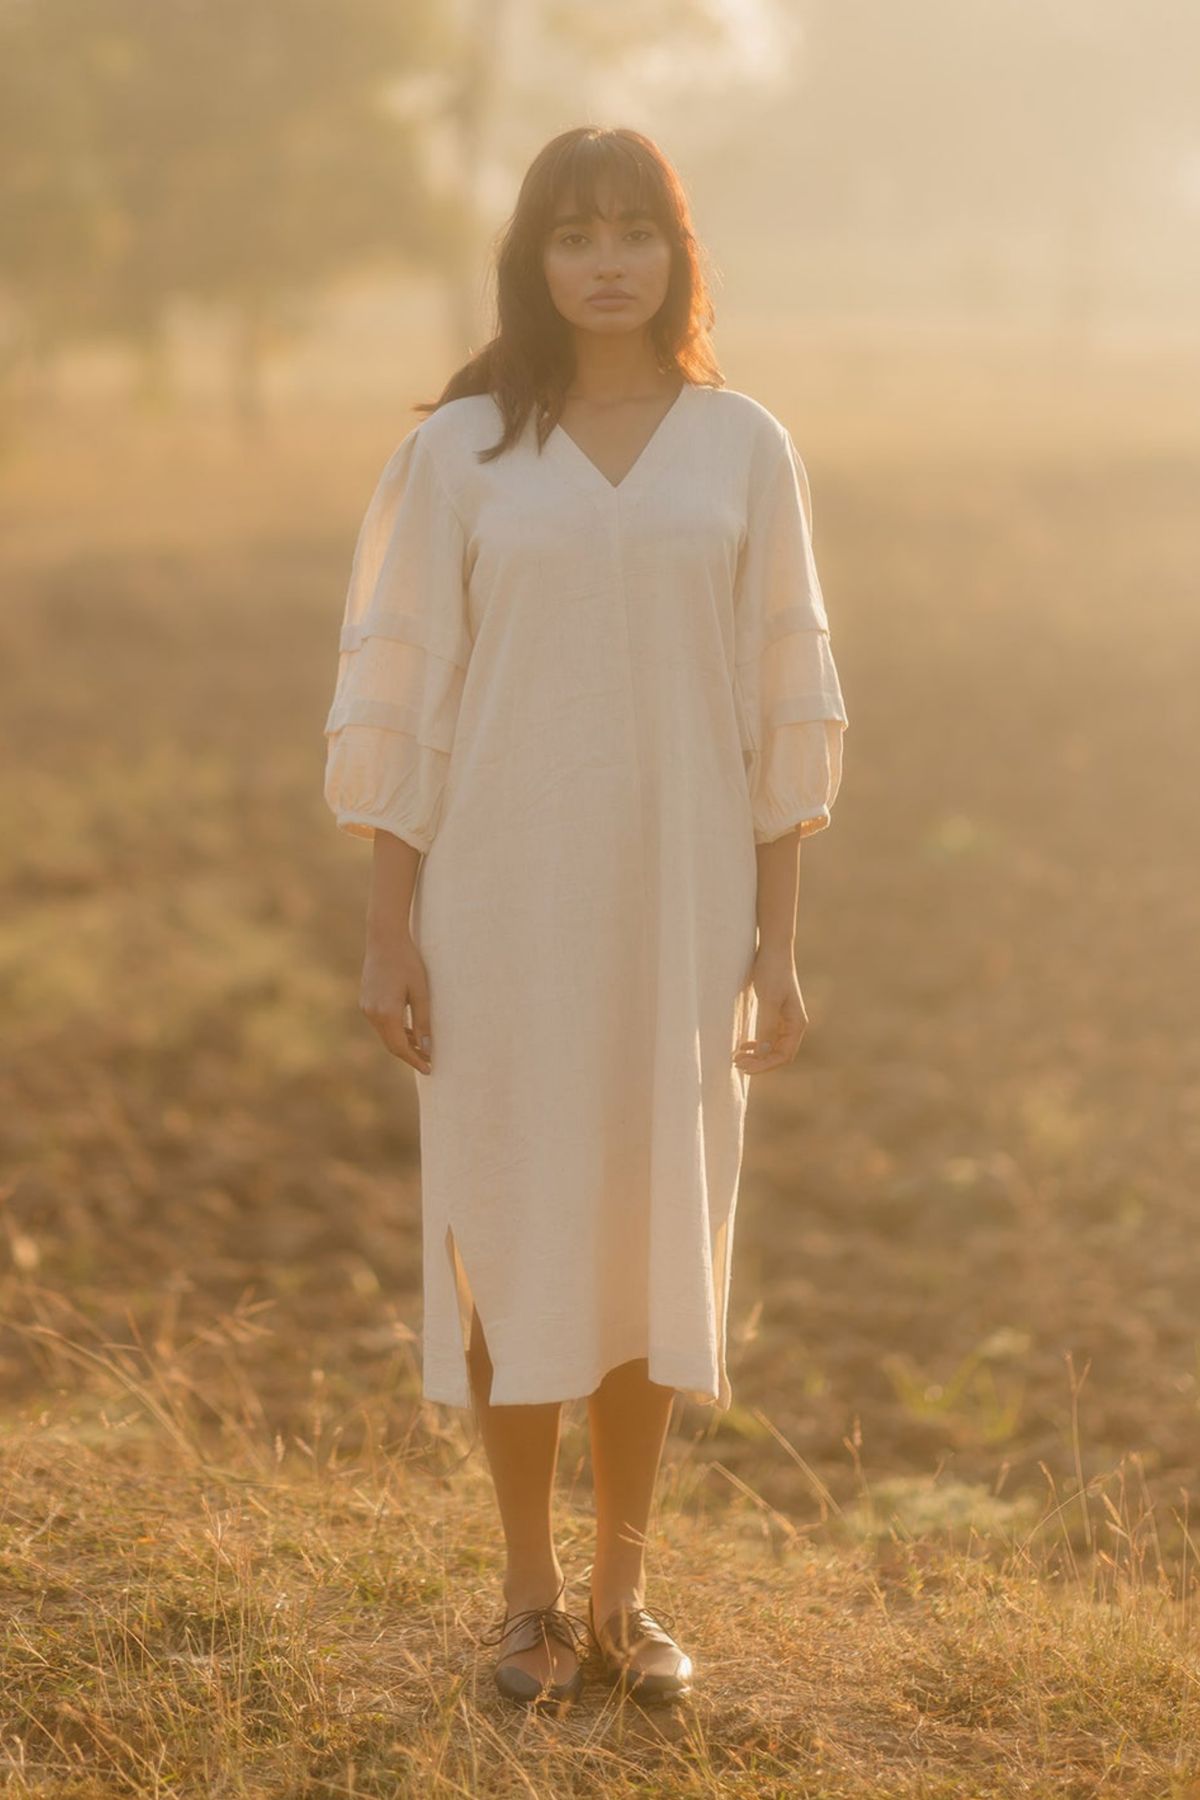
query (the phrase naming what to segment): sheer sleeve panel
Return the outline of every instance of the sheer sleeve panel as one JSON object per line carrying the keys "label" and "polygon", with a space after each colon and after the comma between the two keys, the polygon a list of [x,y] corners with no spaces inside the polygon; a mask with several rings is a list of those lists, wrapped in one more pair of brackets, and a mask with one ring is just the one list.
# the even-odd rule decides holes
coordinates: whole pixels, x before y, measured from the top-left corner
{"label": "sheer sleeve panel", "polygon": [[359,532],[342,624],[336,690],[325,728],[327,747],[324,796],[342,830],[367,839],[382,828],[426,853],[436,836],[470,648],[466,614],[463,528],[418,428],[407,437],[386,465]]}
{"label": "sheer sleeve panel", "polygon": [[801,460],[789,436],[765,489],[752,501],[739,569],[735,602],[737,649],[736,690],[756,843],[766,843],[795,830],[806,836],[826,826],[841,780],[843,731],[848,721],[831,649],[827,614],[813,555],[809,486]]}

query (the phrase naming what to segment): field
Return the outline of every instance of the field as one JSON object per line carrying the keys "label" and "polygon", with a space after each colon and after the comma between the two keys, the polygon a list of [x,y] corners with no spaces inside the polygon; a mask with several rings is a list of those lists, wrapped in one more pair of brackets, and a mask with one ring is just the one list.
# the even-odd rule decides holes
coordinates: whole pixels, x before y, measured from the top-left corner
{"label": "field", "polygon": [[[804,847],[798,962],[812,1023],[798,1062],[752,1090],[731,1305],[733,1410],[681,1409],[668,1451],[653,1577],[709,1676],[694,1718],[663,1736],[598,1710],[530,1736],[495,1709],[464,1636],[495,1616],[499,1543],[468,1419],[419,1402],[419,1181],[413,1072],[388,1061],[355,1008],[368,852],[337,833],[321,799],[322,730],[354,530],[381,463],[410,422],[402,405],[279,404],[262,437],[245,437],[212,406],[136,415],[76,396],[9,423],[0,469],[0,1388],[0,1594],[11,1622],[1,1653],[0,1770],[14,1795],[261,1794],[933,1796],[1200,1794],[1194,1498],[1200,1491],[1200,1036],[1195,1027],[1200,901],[1199,607],[1200,363],[1126,348],[793,340],[761,331],[723,347],[730,385],[755,393],[791,426],[813,483],[816,544],[851,721],[834,828]],[[564,1536],[578,1574],[586,1558],[588,1479],[580,1408],[562,1458]]]}

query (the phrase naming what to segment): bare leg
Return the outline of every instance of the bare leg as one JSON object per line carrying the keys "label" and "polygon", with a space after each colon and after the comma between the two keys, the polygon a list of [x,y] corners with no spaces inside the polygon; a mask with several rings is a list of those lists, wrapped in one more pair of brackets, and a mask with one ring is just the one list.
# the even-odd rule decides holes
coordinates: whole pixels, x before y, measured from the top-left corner
{"label": "bare leg", "polygon": [[[675,1390],[649,1381],[647,1360],[642,1357],[610,1371],[589,1399],[596,1520],[596,1549],[591,1582],[593,1613],[597,1627],[604,1625],[618,1606],[643,1606],[645,1599],[645,1544],[654,1490]],[[635,1665],[649,1673],[674,1666],[670,1656],[648,1644]]]}
{"label": "bare leg", "polygon": [[[491,1406],[492,1365],[478,1314],[473,1314],[468,1364],[475,1409],[496,1494],[506,1546],[507,1558],[503,1590],[508,1615],[551,1604],[562,1585],[563,1575],[553,1541],[552,1501],[561,1425],[561,1404]],[[548,1649],[523,1651],[502,1659],[543,1681],[566,1682],[578,1663],[567,1646],[552,1640]]]}

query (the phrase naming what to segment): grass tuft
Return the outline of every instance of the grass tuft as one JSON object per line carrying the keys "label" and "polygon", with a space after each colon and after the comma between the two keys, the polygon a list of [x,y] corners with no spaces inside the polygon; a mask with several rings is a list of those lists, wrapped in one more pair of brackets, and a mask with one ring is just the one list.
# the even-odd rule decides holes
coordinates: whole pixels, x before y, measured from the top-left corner
{"label": "grass tuft", "polygon": [[[456,1797],[648,1796],[653,1800],[909,1797],[1043,1795],[1183,1795],[1200,1776],[1195,1569],[1170,1572],[1155,1552],[1157,1530],[1144,1481],[1123,1465],[1096,1494],[1105,1525],[1091,1560],[1074,1545],[1067,1513],[1050,1486],[1038,1516],[954,1483],[861,1482],[860,1502],[806,1523],[790,1519],[710,1464],[702,1479],[728,1492],[718,1524],[703,1516],[695,1480],[664,1481],[651,1544],[651,1593],[675,1616],[701,1671],[695,1701],[673,1712],[649,1715],[597,1688],[561,1719],[528,1718],[496,1697],[479,1637],[497,1613],[502,1556],[480,1454],[460,1437],[451,1466],[443,1427],[419,1407],[403,1439],[381,1446],[364,1433],[353,1456],[316,1427],[285,1440],[257,1430],[252,1404],[235,1418],[220,1395],[207,1392],[187,1345],[173,1359],[141,1342],[73,1342],[61,1329],[38,1328],[38,1343],[74,1381],[51,1409],[12,1425],[5,1438],[0,1580],[7,1627],[0,1648],[0,1733],[6,1794],[72,1800],[154,1795]],[[561,1500],[563,1554],[581,1597],[592,1527],[585,1493]],[[227,1344],[258,1328],[252,1311],[224,1323]],[[757,1434],[786,1446],[764,1413]]]}

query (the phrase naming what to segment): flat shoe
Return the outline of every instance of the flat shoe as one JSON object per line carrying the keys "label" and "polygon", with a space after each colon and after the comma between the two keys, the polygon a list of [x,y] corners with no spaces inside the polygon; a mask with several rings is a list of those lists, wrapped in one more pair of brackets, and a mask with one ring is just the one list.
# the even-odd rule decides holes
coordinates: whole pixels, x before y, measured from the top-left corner
{"label": "flat shoe", "polygon": [[[560,1609],[552,1602],[545,1607],[528,1609],[511,1616],[506,1614],[501,1624],[478,1640],[483,1645],[505,1645],[493,1671],[496,1687],[504,1698],[524,1706],[562,1706],[578,1698],[584,1686],[582,1658],[587,1642],[586,1623]],[[565,1645],[579,1658],[579,1664],[566,1682],[541,1681],[527,1670],[508,1666],[507,1659],[520,1652],[543,1649],[549,1653],[552,1641]]]}
{"label": "flat shoe", "polygon": [[[620,1606],[600,1628],[596,1627],[592,1605],[589,1600],[588,1625],[591,1641],[589,1664],[601,1680],[620,1687],[624,1693],[642,1705],[669,1704],[690,1694],[694,1670],[692,1661],[673,1640],[663,1625],[644,1608]],[[651,1671],[636,1668],[631,1660],[639,1646],[647,1642],[667,1646],[675,1653],[671,1669]]]}

